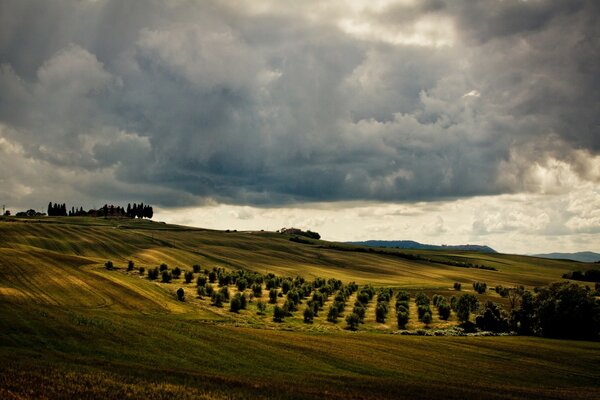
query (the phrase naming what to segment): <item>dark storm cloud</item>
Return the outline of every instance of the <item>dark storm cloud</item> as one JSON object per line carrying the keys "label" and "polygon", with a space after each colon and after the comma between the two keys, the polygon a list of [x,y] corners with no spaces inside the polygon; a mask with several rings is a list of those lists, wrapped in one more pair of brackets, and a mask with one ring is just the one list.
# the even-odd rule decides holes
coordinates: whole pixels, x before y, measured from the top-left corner
{"label": "dark storm cloud", "polygon": [[[226,2],[98,1],[4,1],[0,6],[0,153],[0,165],[11,170],[11,200],[25,204],[50,193],[58,184],[81,202],[91,198],[122,199],[136,194],[165,206],[198,204],[211,199],[234,203],[277,204],[312,201],[359,200],[409,201],[448,198],[529,190],[523,178],[531,164],[553,158],[569,163],[585,179],[596,179],[580,154],[597,155],[600,151],[599,6],[595,1],[429,1],[393,4],[346,15],[346,8],[330,4],[318,13],[323,1],[299,6],[291,12],[278,1],[268,8],[257,2],[246,8]],[[345,30],[344,19],[360,18],[361,31]],[[452,32],[440,30],[446,24]]]}

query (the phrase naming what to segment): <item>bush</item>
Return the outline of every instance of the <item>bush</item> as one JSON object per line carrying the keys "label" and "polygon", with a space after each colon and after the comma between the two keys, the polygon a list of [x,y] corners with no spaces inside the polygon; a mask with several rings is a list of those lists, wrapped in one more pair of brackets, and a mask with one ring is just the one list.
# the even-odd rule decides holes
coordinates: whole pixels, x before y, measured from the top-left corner
{"label": "bush", "polygon": [[148,273],[148,277],[150,280],[154,280],[158,279],[159,271],[159,269],[157,268],[152,268],[154,269],[149,269]]}
{"label": "bush", "polygon": [[478,307],[478,303],[476,297],[471,294],[464,294],[457,300],[456,309],[456,313],[459,320],[464,323],[469,321],[470,313],[476,311]]}
{"label": "bush", "polygon": [[138,272],[139,270],[139,275],[143,276],[145,272],[145,268],[143,267],[139,267]]}
{"label": "bush", "polygon": [[211,283],[215,283],[217,279],[217,275],[215,271],[210,271],[208,275],[209,282]]}
{"label": "bush", "polygon": [[230,311],[237,313],[238,313],[241,308],[241,301],[240,296],[237,295],[237,294],[231,299],[230,304]]}
{"label": "bush", "polygon": [[196,264],[192,266],[193,270],[193,273],[200,273],[201,269],[200,265]]}
{"label": "bush", "polygon": [[273,288],[269,292],[269,303],[274,304],[278,303],[277,302],[278,290]]}
{"label": "bush", "polygon": [[109,260],[110,261],[106,261],[104,265],[107,270],[113,270],[114,268],[113,262]]}
{"label": "bush", "polygon": [[415,303],[418,307],[419,305],[424,306],[428,306],[430,305],[430,301],[429,297],[425,294],[421,292],[419,292],[415,297]]}
{"label": "bush", "polygon": [[204,286],[205,290],[207,296],[212,296],[214,292],[214,288],[209,284],[207,284]]}
{"label": "bush", "polygon": [[289,280],[287,279],[283,281],[281,285],[282,292],[285,294],[287,294],[289,290],[290,290],[292,286],[292,282]]}
{"label": "bush", "polygon": [[360,319],[359,315],[355,313],[352,313],[346,317],[347,329],[354,331],[357,329],[361,319]]}
{"label": "bush", "polygon": [[183,302],[184,300],[185,302],[185,293],[183,288],[179,288],[176,293],[177,295],[178,300]]}
{"label": "bush", "polygon": [[507,317],[500,306],[490,301],[489,300],[486,304],[482,314],[476,317],[476,324],[478,328],[485,331],[500,332],[507,332],[509,329],[509,322]]}
{"label": "bush", "polygon": [[127,271],[133,271],[134,267],[135,266],[133,261],[129,260],[128,262]]}
{"label": "bush", "polygon": [[424,322],[423,319],[424,315],[428,312],[431,316],[431,310],[429,305],[419,305],[417,308],[418,314],[418,318],[419,320]]}
{"label": "bush", "polygon": [[380,323],[384,323],[388,313],[388,308],[385,302],[378,302],[376,306],[376,321]]}
{"label": "bush", "polygon": [[199,286],[198,285],[197,290],[198,298],[199,296],[202,300],[204,297],[205,296],[207,296],[206,290],[204,286]]}
{"label": "bush", "polygon": [[174,279],[179,279],[182,272],[180,268],[179,267],[175,267],[172,272],[172,275]]}
{"label": "bush", "polygon": [[286,314],[286,311],[282,308],[276,305],[274,308],[273,319],[274,322],[282,322]]}
{"label": "bush", "polygon": [[167,283],[171,282],[172,278],[172,275],[170,271],[166,270],[162,272],[162,281],[163,283]]}
{"label": "bush", "polygon": [[230,296],[229,291],[227,286],[226,286],[219,288],[219,292],[225,301],[230,299]]}
{"label": "bush", "polygon": [[330,307],[327,316],[327,321],[334,323],[337,322],[337,317],[338,319],[339,313],[338,308],[333,305],[331,306]]}
{"label": "bush", "polygon": [[265,303],[261,300],[259,300],[256,305],[257,310],[257,314],[262,315],[264,315],[267,307]]}
{"label": "bush", "polygon": [[429,325],[432,321],[432,316],[430,311],[428,311],[422,316],[421,320],[424,324]]}
{"label": "bush", "polygon": [[352,315],[353,314],[358,315],[360,323],[361,322],[363,322],[365,316],[366,310],[359,302],[353,309]]}
{"label": "bush", "polygon": [[482,294],[486,292],[487,290],[487,284],[483,282],[479,282],[475,281],[477,282],[473,282],[473,287],[476,292],[480,294]]}
{"label": "bush", "polygon": [[253,293],[255,297],[262,297],[262,285],[258,283],[256,283],[252,285],[252,293]]}
{"label": "bush", "polygon": [[162,263],[159,268],[159,271],[162,272],[166,270],[168,270],[168,266],[166,264]]}
{"label": "bush", "polygon": [[304,311],[303,313],[303,317],[304,323],[308,323],[312,324],[313,322],[314,316],[314,312],[312,308],[307,306]]}
{"label": "bush", "polygon": [[443,320],[448,320],[450,316],[451,312],[451,308],[447,301],[445,300],[438,304],[438,310],[439,318]]}
{"label": "bush", "polygon": [[459,291],[461,290],[461,285],[462,287],[461,283],[457,282],[455,282],[453,286],[454,288],[454,290]]}
{"label": "bush", "polygon": [[213,292],[211,298],[212,304],[217,307],[222,307],[223,305],[223,299],[224,301],[222,294],[219,292]]}
{"label": "bush", "polygon": [[196,285],[199,286],[205,286],[207,282],[207,280],[206,276],[199,276],[196,281]]}
{"label": "bush", "polygon": [[185,284],[186,283],[191,283],[191,280],[192,282],[194,276],[193,272],[189,271],[188,271],[184,273]]}
{"label": "bush", "polygon": [[241,278],[236,281],[236,284],[238,291],[243,292],[248,286],[248,282],[246,279],[242,278]]}
{"label": "bush", "polygon": [[406,326],[409,321],[409,314],[402,306],[398,312],[397,310],[397,323],[399,328],[404,330]]}

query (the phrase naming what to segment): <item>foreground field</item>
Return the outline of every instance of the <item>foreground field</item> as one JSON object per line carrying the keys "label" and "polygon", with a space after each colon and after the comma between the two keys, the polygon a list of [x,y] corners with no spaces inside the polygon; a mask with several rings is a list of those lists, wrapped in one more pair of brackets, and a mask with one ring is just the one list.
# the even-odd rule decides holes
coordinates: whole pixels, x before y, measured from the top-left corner
{"label": "foreground field", "polygon": [[[392,325],[382,331],[372,320],[357,332],[344,331],[342,324],[328,328],[325,322],[308,326],[295,319],[278,325],[248,309],[239,316],[194,298],[192,284],[160,284],[123,270],[107,271],[102,264],[109,258],[122,267],[131,258],[137,265],[156,266],[161,262],[188,269],[194,262],[208,268],[220,266],[311,278],[316,276],[335,277],[342,280],[436,292],[449,291],[454,281],[464,282],[467,287],[474,279],[496,284],[533,286],[559,280],[563,272],[590,267],[584,264],[505,255],[483,255],[475,253],[426,253],[429,257],[466,258],[495,267],[497,271],[462,268],[431,262],[408,260],[388,254],[372,254],[333,250],[325,243],[310,245],[291,242],[288,237],[272,233],[217,232],[145,222],[67,218],[45,219],[40,222],[0,221],[0,398],[292,398],[596,398],[600,397],[600,343],[564,341],[525,337],[429,337],[396,335]],[[178,302],[173,292],[180,286],[186,287],[188,302]]]}

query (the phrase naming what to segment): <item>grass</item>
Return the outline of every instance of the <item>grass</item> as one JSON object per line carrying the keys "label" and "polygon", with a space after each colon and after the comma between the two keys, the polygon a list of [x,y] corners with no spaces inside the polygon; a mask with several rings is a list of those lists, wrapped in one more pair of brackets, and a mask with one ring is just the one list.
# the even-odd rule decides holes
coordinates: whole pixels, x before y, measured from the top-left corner
{"label": "grass", "polygon": [[[473,280],[486,281],[488,286],[521,284],[531,287],[559,280],[564,272],[591,267],[586,264],[510,255],[463,252],[416,252],[424,258],[456,260],[494,266],[498,271],[469,269],[420,260],[406,260],[393,255],[334,250],[327,241],[312,245],[291,242],[287,236],[266,232],[220,232],[141,221],[82,218],[4,219],[0,223],[0,398],[263,398],[570,398],[598,398],[600,394],[600,343],[554,340],[526,337],[422,337],[395,335],[394,311],[385,325],[375,323],[374,299],[369,305],[365,322],[356,333],[344,330],[345,322],[334,324],[325,321],[329,301],[312,325],[302,323],[303,306],[282,324],[272,323],[272,304],[263,317],[255,313],[255,301],[237,315],[195,297],[195,284],[184,285],[183,278],[165,285],[124,270],[129,258],[138,266],[153,267],[163,262],[186,270],[198,262],[204,269],[219,266],[310,278],[320,276],[393,287],[450,295],[453,281],[463,282],[463,290],[468,290]],[[410,329],[422,328],[412,303]],[[177,287],[185,287],[187,302],[178,302],[174,294]],[[434,328],[456,323],[439,321],[434,306]],[[109,258],[119,269],[109,272],[102,266]],[[505,301],[493,292],[480,297]],[[268,292],[263,289],[263,301],[268,301]]]}

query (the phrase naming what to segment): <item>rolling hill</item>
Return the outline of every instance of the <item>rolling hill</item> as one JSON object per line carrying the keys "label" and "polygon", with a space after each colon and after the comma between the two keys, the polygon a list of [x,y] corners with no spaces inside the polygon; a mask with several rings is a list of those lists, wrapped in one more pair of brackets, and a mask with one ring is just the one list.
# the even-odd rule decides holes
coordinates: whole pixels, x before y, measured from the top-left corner
{"label": "rolling hill", "polygon": [[[399,335],[393,323],[376,324],[372,307],[358,332],[350,332],[320,316],[310,326],[298,314],[277,325],[269,315],[256,315],[255,303],[238,314],[211,306],[207,300],[197,298],[195,283],[185,284],[181,278],[169,283],[153,282],[137,271],[125,271],[128,259],[149,269],[163,263],[189,270],[194,263],[208,269],[219,267],[310,279],[323,277],[429,293],[451,294],[453,282],[462,282],[466,291],[473,280],[484,281],[490,285],[522,285],[533,287],[559,280],[563,273],[593,265],[523,256],[468,251],[375,249],[323,241],[295,242],[292,237],[271,232],[224,232],[136,220],[49,217],[38,219],[1,218],[0,228],[0,398],[34,398],[374,398],[492,398],[597,398],[600,393],[600,343],[552,340],[530,337],[444,337]],[[185,290],[186,302],[178,302],[174,292],[180,287]],[[110,271],[103,267],[106,260],[112,260],[118,269]],[[453,320],[442,322],[436,317],[432,326],[453,325]],[[493,292],[482,296],[500,302],[505,301]],[[409,327],[423,329],[415,319]],[[482,264],[495,270],[477,268]]]}

